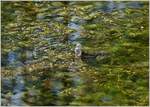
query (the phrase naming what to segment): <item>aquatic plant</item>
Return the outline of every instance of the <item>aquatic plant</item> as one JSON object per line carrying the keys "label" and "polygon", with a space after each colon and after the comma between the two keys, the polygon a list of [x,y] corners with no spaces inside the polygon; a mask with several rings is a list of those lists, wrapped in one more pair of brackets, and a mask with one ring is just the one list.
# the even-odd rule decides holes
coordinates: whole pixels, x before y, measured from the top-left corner
{"label": "aquatic plant", "polygon": [[[1,68],[2,84],[2,105],[15,105],[19,106],[23,105],[44,106],[56,105],[87,106],[147,106],[148,104],[148,93],[149,89],[148,85],[149,81],[148,64],[148,48],[149,44],[148,21],[148,8],[149,4],[148,1],[90,1],[86,2],[78,1],[64,1],[60,2],[40,1],[28,1],[12,2],[2,1],[1,5],[2,7],[1,43],[2,51],[1,55],[2,57]],[[82,44],[82,53],[81,58],[75,58],[75,54],[74,51],[76,42]]]}

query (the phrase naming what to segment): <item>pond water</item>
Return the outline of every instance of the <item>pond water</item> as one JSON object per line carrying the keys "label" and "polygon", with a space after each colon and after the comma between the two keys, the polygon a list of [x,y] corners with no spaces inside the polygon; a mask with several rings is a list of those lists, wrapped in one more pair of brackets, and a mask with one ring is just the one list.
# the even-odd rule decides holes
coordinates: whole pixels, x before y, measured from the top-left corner
{"label": "pond water", "polygon": [[[64,1],[60,2],[48,1],[41,1],[12,2],[2,1],[2,11],[1,18],[2,16],[1,35],[1,57],[2,55],[1,64],[1,106],[48,106],[57,105],[68,106],[66,105],[75,106],[128,106],[126,105],[135,106],[146,106],[150,103],[148,101],[149,75],[148,68],[149,62],[148,58],[149,37],[148,18],[149,14],[148,9],[149,5],[148,1],[90,1],[86,2],[76,1]],[[80,43],[82,47],[82,54],[80,58],[76,58],[75,55],[74,50],[77,43]]]}

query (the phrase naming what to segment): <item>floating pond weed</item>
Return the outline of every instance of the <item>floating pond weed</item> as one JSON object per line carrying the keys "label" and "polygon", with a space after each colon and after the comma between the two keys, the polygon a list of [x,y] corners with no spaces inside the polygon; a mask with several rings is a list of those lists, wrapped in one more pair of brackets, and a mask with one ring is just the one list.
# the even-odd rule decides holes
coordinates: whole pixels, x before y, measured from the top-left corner
{"label": "floating pond weed", "polygon": [[[15,2],[2,1],[1,5],[2,7],[1,16],[2,20],[1,27],[1,53],[2,59],[1,66],[2,88],[1,92],[2,96],[1,101],[2,106],[20,106],[24,105],[31,106],[68,106],[66,105],[75,106],[148,106],[149,78],[148,71],[149,63],[148,59],[149,35],[148,17],[149,5],[148,1],[88,1],[84,2],[80,1],[23,1]],[[74,53],[75,45],[80,43],[82,46],[82,53],[79,58],[76,58]]]}

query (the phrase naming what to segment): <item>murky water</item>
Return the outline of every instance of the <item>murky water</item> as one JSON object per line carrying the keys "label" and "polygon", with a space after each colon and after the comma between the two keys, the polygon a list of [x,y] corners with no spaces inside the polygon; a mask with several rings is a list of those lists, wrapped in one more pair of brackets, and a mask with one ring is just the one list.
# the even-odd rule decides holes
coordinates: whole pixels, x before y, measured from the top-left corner
{"label": "murky water", "polygon": [[10,105],[14,105],[19,106],[25,105],[23,101],[22,100],[23,92],[25,87],[24,82],[24,80],[22,76],[18,76],[17,74],[16,78],[16,82],[15,80],[16,84],[14,87],[13,91],[13,95],[11,96],[11,100]]}
{"label": "murky water", "polygon": [[[127,1],[114,1],[80,2],[50,2],[46,1],[34,2],[4,2],[3,0],[2,5],[2,61],[1,65],[2,65],[2,97],[1,101],[3,106],[17,106],[28,105],[39,106],[62,105],[64,106],[68,105],[75,106],[73,105],[88,106],[106,106],[120,105],[143,106],[148,105],[148,44],[149,37],[148,34],[148,2],[136,1],[131,2]],[[82,53],[81,58],[76,58],[74,51],[76,43],[80,43],[82,47]]]}

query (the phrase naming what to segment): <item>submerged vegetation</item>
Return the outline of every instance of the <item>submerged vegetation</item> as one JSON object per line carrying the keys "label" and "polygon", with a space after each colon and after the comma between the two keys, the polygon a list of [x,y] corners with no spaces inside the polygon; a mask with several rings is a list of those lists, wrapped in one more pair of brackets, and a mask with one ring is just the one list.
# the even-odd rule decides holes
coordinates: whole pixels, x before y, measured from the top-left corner
{"label": "submerged vegetation", "polygon": [[[149,64],[148,59],[149,35],[148,26],[148,8],[149,6],[148,1],[123,1],[102,1],[90,2],[70,1],[55,2],[45,1],[33,2],[29,1],[15,2],[3,2],[1,4],[2,10],[1,16],[2,20],[1,31],[1,54],[2,58],[1,67],[1,79],[2,83],[1,98],[2,105],[31,105],[35,106],[46,105],[63,105],[98,106],[106,106],[104,105],[115,106],[120,105],[125,106],[129,105],[134,106],[144,106],[148,105],[149,76],[148,67]],[[82,51],[85,53],[81,59],[75,57],[74,50],[76,43],[80,43],[82,46]]]}

